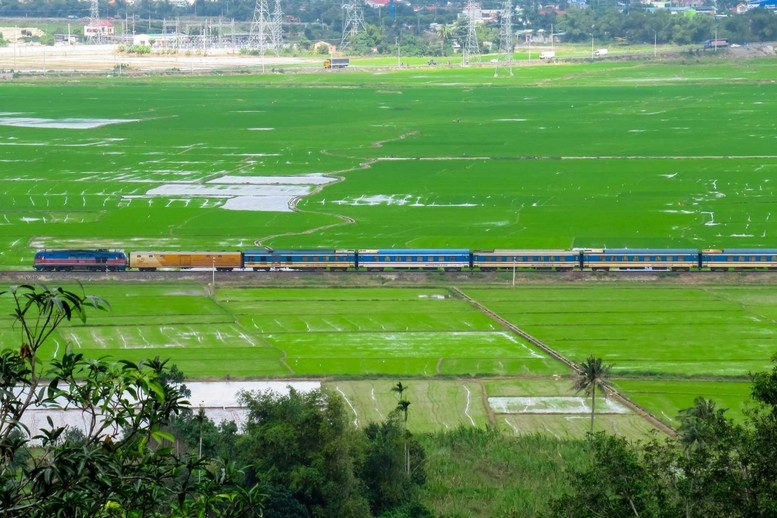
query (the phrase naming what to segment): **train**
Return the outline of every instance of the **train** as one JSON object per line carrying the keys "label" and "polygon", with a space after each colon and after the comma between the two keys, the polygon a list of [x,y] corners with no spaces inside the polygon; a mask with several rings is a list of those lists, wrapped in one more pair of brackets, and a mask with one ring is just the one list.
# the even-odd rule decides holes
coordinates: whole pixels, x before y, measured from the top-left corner
{"label": "train", "polygon": [[564,271],[582,270],[597,271],[688,271],[777,270],[777,249],[594,249],[546,250],[494,249],[488,250],[450,249],[299,249],[277,250],[265,248],[255,250],[233,251],[131,251],[99,249],[95,250],[38,250],[34,257],[33,268],[37,271],[122,271],[133,270],[150,272],[165,269],[183,270],[196,268],[220,271],[248,270],[259,271],[295,270],[306,271],[379,271],[394,270],[485,271],[513,270]]}

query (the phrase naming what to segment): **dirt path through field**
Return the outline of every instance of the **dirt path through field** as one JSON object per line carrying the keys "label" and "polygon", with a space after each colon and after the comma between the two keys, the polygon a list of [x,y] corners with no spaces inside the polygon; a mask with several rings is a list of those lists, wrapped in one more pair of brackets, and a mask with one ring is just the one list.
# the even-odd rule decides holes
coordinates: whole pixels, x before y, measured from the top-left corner
{"label": "dirt path through field", "polygon": [[[486,306],[470,297],[457,288],[451,288],[457,295],[498,323],[504,327],[514,332],[545,352],[552,357],[568,365],[574,372],[578,372],[578,368],[576,364],[553,349],[541,341],[486,307]],[[607,383],[607,391],[610,396],[628,407],[638,415],[644,418],[654,427],[672,437],[676,435],[675,430],[666,424],[646,409],[637,404],[619,392],[611,385]]]}

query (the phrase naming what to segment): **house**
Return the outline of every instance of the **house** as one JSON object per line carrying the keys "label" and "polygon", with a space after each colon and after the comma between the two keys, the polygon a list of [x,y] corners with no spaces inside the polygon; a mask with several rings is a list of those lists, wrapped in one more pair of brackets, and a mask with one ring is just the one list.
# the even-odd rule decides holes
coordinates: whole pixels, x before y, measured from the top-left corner
{"label": "house", "polygon": [[88,38],[90,37],[105,36],[113,36],[115,33],[115,29],[111,21],[105,20],[97,20],[94,25],[86,25],[84,28],[84,36]]}

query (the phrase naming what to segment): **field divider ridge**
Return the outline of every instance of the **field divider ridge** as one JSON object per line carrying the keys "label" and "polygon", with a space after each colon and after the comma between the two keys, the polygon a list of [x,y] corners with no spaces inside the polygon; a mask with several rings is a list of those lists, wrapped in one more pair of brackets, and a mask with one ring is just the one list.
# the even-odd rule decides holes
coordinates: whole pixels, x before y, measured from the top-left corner
{"label": "field divider ridge", "polygon": [[[499,315],[478,301],[465,294],[458,287],[450,287],[451,291],[457,296],[463,299],[501,325],[517,334],[545,352],[553,358],[566,364],[576,374],[580,373],[580,369],[576,363],[562,355],[541,341]],[[676,437],[677,433],[675,429],[665,423],[645,408],[630,399],[621,393],[610,383],[605,383],[606,393],[635,412],[635,413],[649,422],[656,428],[671,437]]]}

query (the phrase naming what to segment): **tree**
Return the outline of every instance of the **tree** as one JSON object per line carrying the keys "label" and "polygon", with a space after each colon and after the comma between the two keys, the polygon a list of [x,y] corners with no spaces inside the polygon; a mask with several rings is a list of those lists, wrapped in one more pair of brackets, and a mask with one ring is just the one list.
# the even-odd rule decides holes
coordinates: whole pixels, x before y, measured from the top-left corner
{"label": "tree", "polygon": [[[396,409],[402,413],[404,418],[403,422],[405,434],[407,437],[407,429],[408,409],[411,403],[405,398],[404,393],[408,388],[400,382],[397,382],[391,390],[397,394],[399,399]],[[405,460],[406,474],[409,475],[411,471],[410,466],[410,458],[407,440],[405,440],[404,444]]]}
{"label": "tree", "polygon": [[[422,447],[405,429],[399,410],[394,410],[383,423],[370,423],[364,431],[368,444],[363,465],[360,470],[360,476],[365,483],[372,512],[377,516],[382,516],[390,510],[419,503],[418,487],[424,483],[426,478],[423,461],[425,457]],[[404,450],[407,443],[415,459],[416,468],[409,474],[407,473]]]}
{"label": "tree", "polygon": [[[666,497],[650,471],[645,467],[639,451],[633,448],[623,437],[606,435],[603,431],[591,436],[592,463],[588,468],[575,472],[570,478],[572,491],[554,501],[549,515],[555,517],[591,518],[596,517],[651,517],[664,516]],[[665,516],[675,516],[667,512]]]}
{"label": "tree", "polygon": [[681,425],[678,438],[633,445],[620,438],[610,437],[603,433],[593,434],[591,442],[591,465],[570,474],[570,492],[554,502],[552,516],[671,516],[727,518],[777,515],[777,486],[774,482],[777,457],[777,355],[771,371],[752,374],[752,395],[757,407],[747,410],[742,424],[732,422],[710,401],[697,397],[694,407],[680,412]]}
{"label": "tree", "polygon": [[438,35],[440,39],[440,55],[444,57],[446,56],[445,47],[446,43],[451,37],[453,33],[453,27],[448,24],[440,24],[438,30]]}
{"label": "tree", "polygon": [[345,403],[338,394],[325,390],[315,390],[304,394],[290,387],[288,396],[268,392],[258,393],[240,392],[239,402],[249,410],[244,434],[238,444],[245,463],[253,466],[249,472],[250,480],[262,483],[272,496],[268,499],[266,516],[296,516],[300,506],[311,516],[363,517],[371,515],[363,483],[356,475],[363,456],[365,444],[364,437],[354,426],[346,411]]}
{"label": "tree", "polygon": [[582,391],[587,395],[591,395],[591,410],[590,433],[593,434],[594,426],[596,392],[597,386],[606,392],[607,382],[612,365],[605,365],[602,360],[591,355],[584,361],[578,364],[578,376],[576,381],[573,386],[573,389],[578,392]]}
{"label": "tree", "polygon": [[[156,359],[136,363],[125,361],[91,360],[67,350],[47,365],[39,360],[41,348],[61,324],[76,317],[86,322],[86,308],[109,309],[105,300],[61,289],[23,285],[10,289],[14,308],[15,326],[22,336],[19,350],[5,350],[0,353],[0,509],[10,517],[107,515],[178,516],[204,515],[221,516],[254,516],[261,513],[262,496],[257,486],[246,487],[240,484],[241,472],[233,463],[187,456],[179,457],[160,443],[174,438],[163,430],[172,417],[188,407],[179,388],[167,382],[170,372],[166,362]],[[52,419],[39,430],[29,430],[23,423],[25,414],[32,406],[78,410],[84,418],[85,429],[78,432],[55,424]]]}

